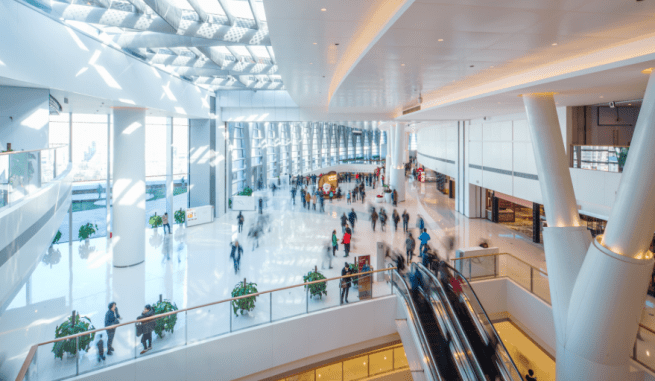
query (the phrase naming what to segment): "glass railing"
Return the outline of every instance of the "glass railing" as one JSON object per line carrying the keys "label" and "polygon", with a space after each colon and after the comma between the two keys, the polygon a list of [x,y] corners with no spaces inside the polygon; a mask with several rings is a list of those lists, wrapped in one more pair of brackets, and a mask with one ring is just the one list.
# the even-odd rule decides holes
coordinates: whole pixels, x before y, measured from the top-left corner
{"label": "glass railing", "polygon": [[[383,281],[375,282],[373,274],[384,272],[389,280],[395,267],[374,271],[315,281],[231,298],[199,306],[163,313],[147,318],[98,329],[89,326],[87,331],[41,343],[32,346],[16,380],[41,380],[66,379],[139,358],[142,353],[141,337],[136,334],[150,323],[153,327],[150,353],[183,347],[193,343],[261,325],[344,305],[345,301],[340,300],[342,279],[351,279],[351,286],[347,299],[350,304],[391,295],[393,285]],[[71,315],[62,326],[74,322],[76,327],[85,326],[86,317]],[[103,345],[106,360],[99,361],[99,334],[104,338]],[[107,357],[107,335],[112,334],[114,353]]]}
{"label": "glass railing", "polygon": [[67,144],[40,150],[20,151],[4,152],[0,154],[0,208],[4,207],[21,200],[25,197],[36,192],[44,186],[51,182],[65,171],[69,163],[68,153],[69,153]]}
{"label": "glass railing", "polygon": [[622,172],[627,156],[629,147],[625,146],[605,146],[583,145],[573,145],[571,151],[571,167],[585,169],[612,172]]}
{"label": "glass railing", "polygon": [[[509,278],[519,285],[547,303],[551,304],[548,275],[545,271],[529,264],[508,253],[500,253],[458,258],[453,259],[455,269],[459,271],[468,281],[472,281],[497,278]],[[652,372],[655,372],[655,327],[650,324],[644,324],[645,320],[639,324],[639,329],[631,356],[632,359]]]}

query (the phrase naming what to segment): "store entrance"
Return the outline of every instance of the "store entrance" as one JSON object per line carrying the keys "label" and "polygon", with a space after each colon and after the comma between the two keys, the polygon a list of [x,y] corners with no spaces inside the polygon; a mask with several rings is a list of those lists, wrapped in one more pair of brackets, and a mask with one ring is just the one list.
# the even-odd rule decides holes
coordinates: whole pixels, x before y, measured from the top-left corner
{"label": "store entrance", "polygon": [[542,205],[497,192],[487,190],[486,197],[486,218],[494,222],[500,223],[522,234],[536,243],[542,242],[543,236],[543,227],[545,224],[545,213]]}

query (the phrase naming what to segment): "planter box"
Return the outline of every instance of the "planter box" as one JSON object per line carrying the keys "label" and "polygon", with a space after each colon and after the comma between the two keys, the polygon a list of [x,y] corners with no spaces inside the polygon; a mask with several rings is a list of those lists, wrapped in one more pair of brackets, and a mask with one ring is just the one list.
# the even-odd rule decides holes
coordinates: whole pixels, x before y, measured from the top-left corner
{"label": "planter box", "polygon": [[232,196],[232,210],[241,211],[252,211],[256,210],[256,198],[252,196]]}
{"label": "planter box", "polygon": [[374,197],[376,203],[382,203],[384,202],[384,198],[382,197],[376,197],[378,196]]}
{"label": "planter box", "polygon": [[392,202],[391,195],[393,194],[389,193],[384,193],[384,198],[387,203],[391,204]]}

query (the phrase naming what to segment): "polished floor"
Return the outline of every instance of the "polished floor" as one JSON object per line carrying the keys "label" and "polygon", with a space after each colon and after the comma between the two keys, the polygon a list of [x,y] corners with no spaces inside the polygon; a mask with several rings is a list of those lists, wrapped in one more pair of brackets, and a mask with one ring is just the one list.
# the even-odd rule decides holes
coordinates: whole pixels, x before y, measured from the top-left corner
{"label": "polished floor", "polygon": [[[110,301],[116,302],[124,321],[134,320],[138,316],[146,303],[154,303],[161,296],[176,303],[179,308],[187,308],[229,298],[236,283],[246,279],[256,283],[259,291],[271,290],[303,282],[303,275],[318,266],[327,278],[338,276],[345,261],[351,262],[356,255],[375,255],[376,242],[385,241],[396,248],[402,249],[405,237],[400,228],[397,233],[390,224],[383,233],[378,225],[376,233],[372,232],[367,211],[374,194],[378,189],[367,188],[367,203],[342,201],[326,202],[324,213],[303,209],[299,198],[293,206],[288,190],[278,191],[275,196],[268,194],[267,212],[271,217],[270,231],[266,229],[257,249],[246,234],[257,217],[256,212],[246,212],[244,232],[238,233],[236,212],[230,212],[210,224],[187,228],[176,226],[172,235],[163,235],[161,230],[146,230],[147,243],[145,264],[126,269],[113,269],[106,238],[92,239],[88,245],[77,241],[58,245],[46,254],[47,261],[40,264],[7,310],[0,318],[0,379],[14,379],[31,344],[53,339],[55,327],[74,311],[89,318],[95,327],[104,327],[104,315]],[[410,227],[415,226],[415,216],[419,213],[424,216],[434,245],[446,256],[442,243],[446,235],[456,235],[458,247],[476,246],[483,237],[503,252],[509,252],[536,266],[545,268],[543,248],[504,226],[483,220],[471,220],[453,211],[453,200],[437,192],[434,183],[417,183],[410,181],[407,186],[407,200],[399,205],[398,211],[406,210],[411,214]],[[230,318],[227,304],[205,308],[180,318],[174,334],[154,341],[161,348],[177,345],[180,341],[201,339],[236,329],[339,303],[338,284],[328,284],[328,295],[322,300],[307,300],[304,291],[299,288],[274,293],[272,299],[258,300],[257,312],[247,318]],[[325,254],[333,229],[341,236],[340,216],[352,208],[358,213],[350,258],[343,258],[343,244],[335,257],[328,258]],[[117,350],[108,363],[135,357],[135,335],[128,329],[117,330],[114,346]],[[39,369],[52,369],[54,378],[70,375],[71,365],[65,360],[54,360],[49,347],[43,347],[38,354]],[[238,239],[245,249],[239,273],[235,274],[229,255],[229,244]],[[92,348],[80,361],[81,372],[99,366]],[[385,282],[375,282],[373,290],[374,296],[390,292]],[[387,204],[375,204],[385,207],[390,216],[392,208]],[[357,292],[351,292],[350,301],[357,301]],[[355,183],[344,183],[341,188],[348,189]],[[330,258],[333,268],[328,269]]]}

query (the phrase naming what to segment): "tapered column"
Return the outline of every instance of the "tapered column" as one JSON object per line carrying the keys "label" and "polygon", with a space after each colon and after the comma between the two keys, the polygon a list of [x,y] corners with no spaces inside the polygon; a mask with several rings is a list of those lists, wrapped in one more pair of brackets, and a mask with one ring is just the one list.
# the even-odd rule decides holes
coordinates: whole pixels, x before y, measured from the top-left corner
{"label": "tapered column", "polygon": [[544,228],[543,234],[554,322],[556,337],[558,366],[565,350],[567,320],[571,296],[581,267],[592,238],[586,228],[580,226],[575,197],[554,99],[552,94],[530,94],[523,96],[542,196],[548,227]]}
{"label": "tapered column", "polygon": [[173,199],[174,193],[173,170],[173,117],[167,117],[166,120],[166,191],[166,211],[169,217],[169,223],[174,223],[174,206]]}
{"label": "tapered column", "polygon": [[114,133],[113,180],[113,237],[112,241],[113,257],[113,266],[118,267],[129,267],[143,262],[145,258],[145,228],[146,220],[145,205],[146,201],[145,164],[145,109],[115,109],[114,114]]}
{"label": "tapered column", "polygon": [[655,194],[649,181],[655,174],[655,152],[651,149],[655,136],[655,80],[650,76],[635,129],[629,155],[604,236],[597,236],[588,250],[572,293],[566,324],[566,339],[561,346],[558,340],[557,371],[557,380],[628,380],[630,362],[629,358],[639,327],[639,323],[653,266],[653,255],[648,249],[655,223]]}
{"label": "tapered column", "polygon": [[392,173],[390,185],[391,189],[396,190],[398,195],[398,202],[405,201],[405,182],[404,171],[405,141],[404,124],[399,123],[393,126],[391,131],[393,136],[393,160],[391,170]]}
{"label": "tapered column", "polygon": [[387,139],[386,168],[386,183],[390,185],[393,181],[393,178],[395,174],[392,170],[394,163],[394,159],[393,155],[395,144],[395,137],[393,131],[393,126],[387,130]]}

